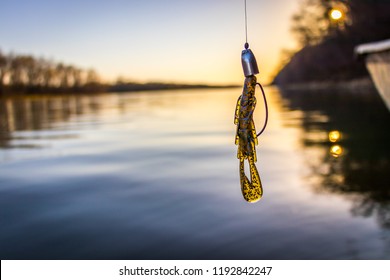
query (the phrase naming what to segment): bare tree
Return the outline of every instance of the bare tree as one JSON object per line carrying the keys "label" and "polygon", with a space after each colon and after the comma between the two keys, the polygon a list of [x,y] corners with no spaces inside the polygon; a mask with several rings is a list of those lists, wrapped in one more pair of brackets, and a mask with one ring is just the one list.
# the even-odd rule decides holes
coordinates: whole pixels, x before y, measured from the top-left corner
{"label": "bare tree", "polygon": [[4,80],[7,70],[7,57],[0,51],[0,89],[2,88],[4,84]]}
{"label": "bare tree", "polygon": [[87,75],[86,84],[95,84],[100,82],[100,78],[98,74],[97,74],[95,70],[91,69],[90,68],[87,72]]}
{"label": "bare tree", "polygon": [[73,78],[74,84],[73,82],[73,87],[78,88],[82,86],[83,82],[82,77],[82,73],[83,71],[81,69],[73,68]]}
{"label": "bare tree", "polygon": [[13,55],[15,54],[4,55],[0,50],[0,88],[6,87],[11,89],[24,90],[40,90],[44,89],[49,90],[57,89],[55,90],[65,91],[77,88],[79,90],[83,88],[89,91],[99,88],[101,86],[100,81],[100,77],[93,68],[86,71],[71,65],[67,65],[63,63],[58,63],[42,58],[37,59],[30,55]]}
{"label": "bare tree", "polygon": [[301,47],[308,45],[314,45],[319,43],[328,34],[330,23],[330,21],[327,15],[329,9],[325,1],[317,0],[302,0],[298,12],[295,13],[292,18],[292,25],[291,30]]}
{"label": "bare tree", "polygon": [[15,56],[11,54],[10,59],[10,84],[14,86],[21,86],[23,85],[25,80],[23,68],[24,60],[23,62],[24,58],[23,56]]}

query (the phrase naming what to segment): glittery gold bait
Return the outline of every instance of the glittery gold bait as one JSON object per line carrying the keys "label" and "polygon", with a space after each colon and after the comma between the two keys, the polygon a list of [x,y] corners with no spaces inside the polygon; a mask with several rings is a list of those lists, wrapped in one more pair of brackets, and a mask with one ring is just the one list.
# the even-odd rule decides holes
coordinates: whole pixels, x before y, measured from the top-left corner
{"label": "glittery gold bait", "polygon": [[[263,194],[263,189],[259,174],[255,164],[257,160],[256,151],[255,147],[258,143],[258,136],[262,134],[266,127],[268,119],[268,108],[265,94],[263,88],[260,83],[258,83],[255,75],[259,73],[257,63],[254,55],[249,48],[247,32],[247,17],[246,0],[245,1],[245,28],[246,42],[241,55],[241,59],[243,70],[245,77],[244,86],[242,94],[238,99],[235,111],[235,115],[234,122],[237,126],[237,130],[235,140],[235,144],[238,145],[237,157],[239,160],[239,169],[241,188],[244,199],[251,203],[259,201]],[[264,125],[260,132],[257,135],[253,118],[253,113],[256,106],[255,89],[258,84],[263,96],[266,115]],[[248,160],[250,175],[250,181],[245,173],[245,160]]]}
{"label": "glittery gold bait", "polygon": [[[256,151],[256,146],[258,143],[258,136],[265,130],[268,119],[268,108],[265,94],[263,88],[260,83],[257,83],[257,79],[255,75],[259,73],[257,63],[254,55],[249,48],[249,44],[246,42],[244,46],[245,48],[242,52],[241,59],[243,70],[245,77],[243,92],[238,99],[235,111],[235,115],[234,122],[237,126],[237,130],[235,140],[235,144],[238,145],[237,157],[239,160],[239,169],[241,188],[243,196],[245,200],[252,203],[260,200],[263,194],[263,189],[259,174],[255,164],[257,160]],[[264,126],[257,135],[253,119],[253,115],[256,105],[255,89],[257,84],[259,85],[264,99],[265,110],[266,114]],[[245,160],[247,160],[249,165],[250,178],[249,180],[245,173]]]}
{"label": "glittery gold bait", "polygon": [[[253,119],[253,114],[256,104],[255,92],[256,82],[256,77],[252,75],[245,78],[244,86],[242,94],[238,99],[235,112],[235,117],[234,122],[237,126],[236,138],[235,139],[235,144],[238,145],[237,157],[239,160],[240,180],[242,193],[245,200],[252,203],[259,201],[262,196],[263,192],[262,186],[259,174],[255,164],[257,160],[256,151],[255,147],[258,143],[258,141],[255,126]],[[244,160],[248,160],[250,172],[250,180],[246,177],[244,166]]]}

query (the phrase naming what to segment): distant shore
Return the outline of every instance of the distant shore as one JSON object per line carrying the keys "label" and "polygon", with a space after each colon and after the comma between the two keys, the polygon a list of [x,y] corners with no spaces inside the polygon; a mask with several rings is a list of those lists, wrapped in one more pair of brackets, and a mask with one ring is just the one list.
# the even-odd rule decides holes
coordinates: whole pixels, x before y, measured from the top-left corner
{"label": "distant shore", "polygon": [[186,84],[164,83],[148,83],[144,84],[132,83],[127,83],[123,84],[118,84],[112,85],[108,87],[107,92],[125,92],[134,91],[157,90],[164,90],[187,89],[200,89],[221,88],[229,88],[238,87],[235,85],[218,85],[196,84]]}
{"label": "distant shore", "polygon": [[218,85],[196,84],[186,84],[164,83],[124,83],[122,84],[92,84],[81,87],[69,87],[65,88],[57,87],[25,87],[21,86],[17,87],[6,87],[0,88],[0,96],[26,95],[33,94],[79,94],[102,93],[113,93],[143,91],[175,90],[190,89],[206,89],[229,88],[239,87],[236,85]]}
{"label": "distant shore", "polygon": [[375,86],[372,81],[369,77],[363,78],[344,81],[317,81],[298,83],[291,83],[289,84],[275,85],[283,89],[290,90],[295,90],[300,91],[304,90],[317,91],[342,90],[348,91],[363,92],[375,90]]}

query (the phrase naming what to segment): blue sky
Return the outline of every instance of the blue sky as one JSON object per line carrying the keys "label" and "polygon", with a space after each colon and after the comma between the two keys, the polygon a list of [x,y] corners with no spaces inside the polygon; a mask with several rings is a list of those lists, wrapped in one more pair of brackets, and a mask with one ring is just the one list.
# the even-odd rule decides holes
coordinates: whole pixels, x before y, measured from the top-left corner
{"label": "blue sky", "polygon": [[[193,83],[197,82],[219,84],[241,84],[243,79],[240,57],[245,41],[244,16],[244,0],[111,0],[78,0],[59,1],[39,0],[1,0],[0,33],[0,49],[6,53],[12,52],[44,57],[86,68],[94,68],[103,79],[111,81],[120,76],[136,81],[146,82],[151,81],[180,82]],[[250,45],[257,58],[260,70],[259,79],[268,83],[278,64],[281,48],[291,48],[295,46],[289,28],[291,14],[297,10],[297,0],[247,0],[248,14],[248,37]]]}

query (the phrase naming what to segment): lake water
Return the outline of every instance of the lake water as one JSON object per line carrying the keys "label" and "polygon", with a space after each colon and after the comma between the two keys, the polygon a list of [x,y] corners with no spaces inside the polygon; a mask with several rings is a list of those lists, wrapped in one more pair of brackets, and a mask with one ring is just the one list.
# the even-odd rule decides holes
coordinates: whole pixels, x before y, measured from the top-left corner
{"label": "lake water", "polygon": [[[376,92],[321,92],[283,91],[269,86],[266,90],[269,101],[270,112],[268,128],[259,139],[257,165],[264,188],[264,196],[258,203],[250,204],[243,199],[240,188],[233,119],[235,104],[242,89],[185,90],[86,95],[17,97],[0,99],[0,259],[390,259],[390,115]],[[255,115],[256,127],[261,128],[264,115],[260,94]],[[329,131],[337,131],[342,135],[335,143],[329,142]]]}

